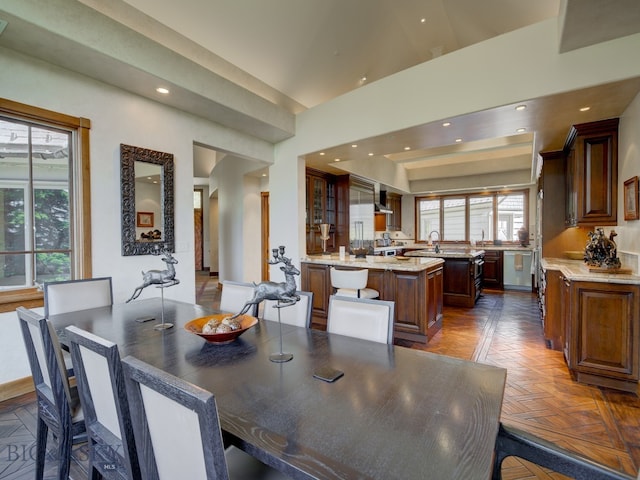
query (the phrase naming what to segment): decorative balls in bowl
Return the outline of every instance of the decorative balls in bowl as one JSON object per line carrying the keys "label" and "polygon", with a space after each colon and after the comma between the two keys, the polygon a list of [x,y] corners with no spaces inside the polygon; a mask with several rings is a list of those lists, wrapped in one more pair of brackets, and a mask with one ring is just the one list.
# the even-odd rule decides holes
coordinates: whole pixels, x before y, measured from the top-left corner
{"label": "decorative balls in bowl", "polygon": [[197,335],[212,343],[223,344],[231,343],[243,333],[250,328],[257,324],[258,320],[254,317],[249,315],[241,315],[233,319],[230,318],[234,315],[227,313],[221,313],[199,318],[192,320],[185,324],[184,328],[189,332]]}

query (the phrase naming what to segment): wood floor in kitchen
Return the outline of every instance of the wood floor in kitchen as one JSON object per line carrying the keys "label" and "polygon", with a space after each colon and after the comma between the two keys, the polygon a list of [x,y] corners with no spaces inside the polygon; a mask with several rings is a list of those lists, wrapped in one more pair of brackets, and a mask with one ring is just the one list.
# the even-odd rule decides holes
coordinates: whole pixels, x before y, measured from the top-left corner
{"label": "wood floor in kitchen", "polygon": [[[547,349],[544,342],[536,297],[533,293],[510,291],[505,293],[486,291],[473,309],[445,307],[443,328],[426,346],[402,341],[402,346],[419,349],[507,368],[508,372],[501,422],[519,428],[621,471],[635,476],[640,464],[640,399],[632,394],[579,384],[572,380],[560,352]],[[27,395],[0,404],[0,479],[33,479],[33,464],[28,453],[35,434],[35,405],[33,395]],[[503,478],[511,480],[567,478],[519,459],[508,458],[503,465]],[[220,294],[215,277],[200,272],[197,277],[197,303],[217,306]],[[72,468],[72,479],[85,478],[86,448],[80,447],[73,451],[76,459]],[[46,478],[53,478],[55,465],[51,455],[47,465]]]}

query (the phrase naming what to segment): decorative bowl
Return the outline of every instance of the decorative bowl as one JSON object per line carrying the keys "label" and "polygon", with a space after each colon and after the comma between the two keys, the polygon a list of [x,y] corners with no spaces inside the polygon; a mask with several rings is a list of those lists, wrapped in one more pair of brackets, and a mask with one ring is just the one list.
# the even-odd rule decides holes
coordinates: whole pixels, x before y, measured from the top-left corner
{"label": "decorative bowl", "polygon": [[193,333],[205,339],[207,342],[219,344],[226,344],[232,342],[250,328],[258,323],[258,319],[252,316],[246,315],[241,315],[237,318],[241,325],[240,329],[230,332],[207,334],[202,333],[202,328],[209,320],[216,319],[220,320],[234,315],[230,313],[221,313],[217,314],[211,315],[205,317],[201,317],[190,321],[183,326],[188,332]]}

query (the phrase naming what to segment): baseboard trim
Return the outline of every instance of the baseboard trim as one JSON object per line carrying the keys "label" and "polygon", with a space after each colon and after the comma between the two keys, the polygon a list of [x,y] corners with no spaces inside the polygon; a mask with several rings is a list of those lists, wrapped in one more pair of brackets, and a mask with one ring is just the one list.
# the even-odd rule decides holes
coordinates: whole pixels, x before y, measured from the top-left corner
{"label": "baseboard trim", "polygon": [[0,385],[0,402],[14,398],[34,391],[34,387],[32,378],[30,376],[8,382]]}

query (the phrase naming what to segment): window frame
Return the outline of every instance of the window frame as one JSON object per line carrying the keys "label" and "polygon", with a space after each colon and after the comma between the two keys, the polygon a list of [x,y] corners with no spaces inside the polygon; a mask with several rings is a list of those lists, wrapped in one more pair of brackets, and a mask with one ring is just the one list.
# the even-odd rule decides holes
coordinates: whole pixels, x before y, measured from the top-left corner
{"label": "window frame", "polygon": [[[492,232],[492,238],[496,239],[499,218],[498,217],[498,205],[497,200],[499,196],[519,194],[523,194],[523,222],[525,226],[529,225],[529,188],[522,189],[506,189],[483,192],[466,192],[462,193],[458,192],[443,195],[433,194],[416,196],[414,208],[415,213],[414,220],[415,244],[427,244],[429,239],[419,239],[420,231],[420,221],[419,217],[420,213],[419,205],[421,201],[439,201],[440,205],[439,226],[438,233],[444,233],[443,238],[439,239],[439,243],[456,244],[470,244],[470,198],[486,196],[492,198],[493,219]],[[444,200],[452,198],[465,198],[465,240],[447,240],[444,225]],[[503,241],[503,245],[515,245],[519,243],[516,239],[512,241]],[[485,242],[491,242],[494,240],[489,240],[485,236]],[[482,240],[474,238],[476,242]]]}
{"label": "window frame", "polygon": [[[82,117],[76,117],[20,103],[0,97],[0,115],[19,121],[26,121],[48,127],[60,128],[71,132],[71,140],[74,146],[75,156],[70,167],[73,171],[71,183],[69,187],[73,194],[70,219],[73,250],[72,259],[72,266],[73,278],[77,279],[88,278],[92,277],[91,222],[90,159],[90,132],[91,124],[90,120]],[[43,294],[35,287],[25,287],[0,291],[0,312],[11,311],[21,305],[31,308],[42,305]]]}

